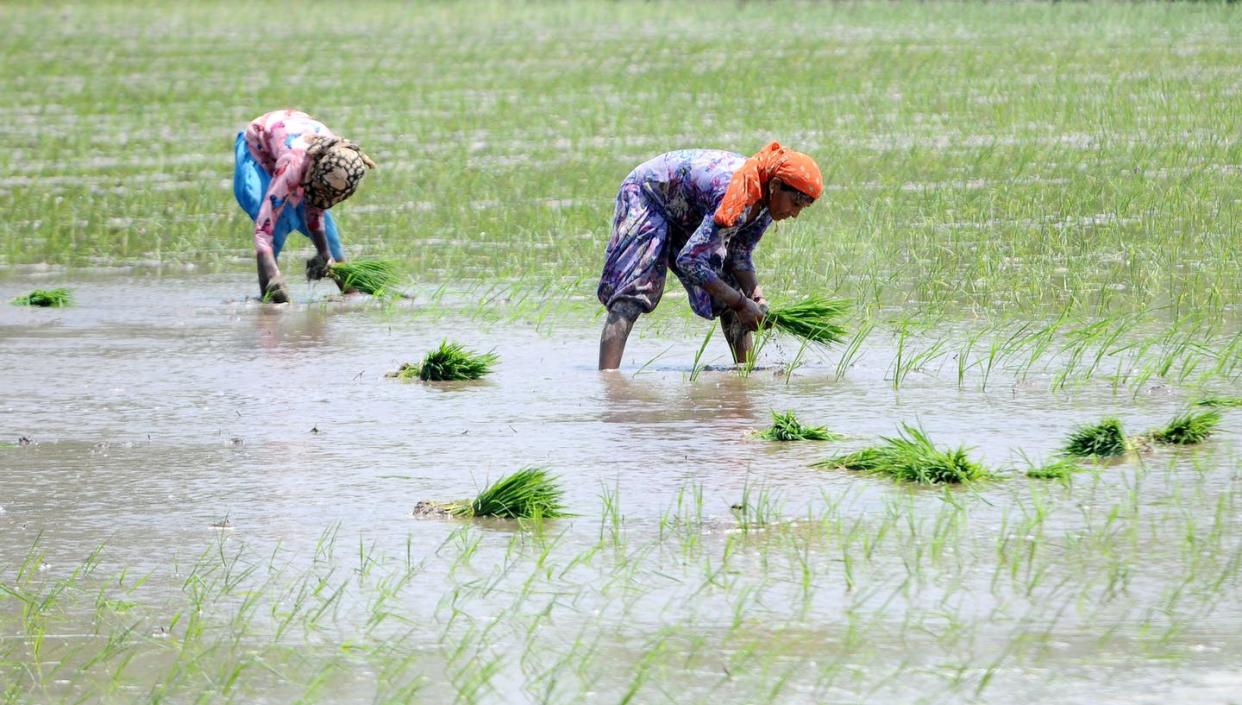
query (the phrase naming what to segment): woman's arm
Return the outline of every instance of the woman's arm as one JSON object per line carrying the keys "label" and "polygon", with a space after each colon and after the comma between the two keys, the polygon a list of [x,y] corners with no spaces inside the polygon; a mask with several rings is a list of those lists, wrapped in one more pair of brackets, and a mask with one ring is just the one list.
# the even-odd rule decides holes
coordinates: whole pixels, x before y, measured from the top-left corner
{"label": "woman's arm", "polygon": [[753,251],[772,220],[765,215],[760,215],[755,221],[742,227],[729,243],[726,265],[741,287],[743,293],[760,304],[766,304],[758,282],[753,261]]}
{"label": "woman's arm", "polygon": [[725,242],[729,234],[727,229],[721,228],[714,220],[714,214],[709,213],[690,237],[676,258],[677,269],[689,280],[704,289],[719,303],[733,310],[744,325],[755,331],[763,317],[763,311],[750,297],[721,280],[716,271],[723,267],[726,250]]}
{"label": "woman's arm", "polygon": [[307,204],[305,208],[307,227],[310,233],[312,241],[316,249],[318,258],[322,260],[325,266],[335,263],[331,255],[327,240],[327,236],[324,224],[324,210]]}
{"label": "woman's arm", "polygon": [[725,242],[727,231],[715,223],[713,214],[708,213],[677,254],[675,262],[678,270],[691,282],[706,289],[709,283],[719,278],[718,271],[722,270],[726,251]]}
{"label": "woman's arm", "polygon": [[288,199],[293,190],[300,187],[300,174],[295,181],[289,169],[289,163],[283,158],[278,162],[256,218],[254,232],[256,251],[259,255],[271,254],[273,250],[274,229],[282,214]]}
{"label": "woman's arm", "polygon": [[766,301],[763,296],[755,271],[753,270],[733,270],[733,274],[740,286],[743,294],[762,306],[766,306]]}

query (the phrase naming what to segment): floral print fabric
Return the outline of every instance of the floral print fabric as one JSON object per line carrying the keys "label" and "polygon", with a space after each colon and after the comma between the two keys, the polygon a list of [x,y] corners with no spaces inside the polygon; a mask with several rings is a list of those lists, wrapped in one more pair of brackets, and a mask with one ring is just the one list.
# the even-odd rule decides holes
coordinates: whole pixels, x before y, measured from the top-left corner
{"label": "floral print fabric", "polygon": [[606,308],[625,298],[635,302],[646,312],[653,310],[661,298],[668,269],[672,269],[687,290],[691,307],[697,315],[711,320],[723,310],[702,287],[720,277],[735,287],[734,271],[753,271],[752,252],[772,220],[765,210],[747,224],[751,209],[764,207],[754,203],[737,219],[735,227],[721,227],[713,218],[733,176],[747,159],[742,155],[726,151],[698,149],[669,152],[637,166],[623,182],[617,196],[612,230],[597,295]]}
{"label": "floral print fabric", "polygon": [[[243,133],[243,139],[250,154],[270,178],[263,201],[255,218],[254,238],[257,252],[273,251],[275,228],[286,206],[298,207],[303,201],[302,181],[309,164],[306,154],[308,145],[307,138],[313,135],[336,137],[330,129],[304,112],[288,109],[267,113],[253,120]],[[304,225],[311,232],[323,229],[324,210],[305,204]]]}

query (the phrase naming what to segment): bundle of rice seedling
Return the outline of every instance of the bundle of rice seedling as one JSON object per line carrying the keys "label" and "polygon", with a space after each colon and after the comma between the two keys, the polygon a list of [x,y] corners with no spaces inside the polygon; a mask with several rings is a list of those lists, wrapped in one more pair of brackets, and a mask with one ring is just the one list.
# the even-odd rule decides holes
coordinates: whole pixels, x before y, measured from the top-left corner
{"label": "bundle of rice seedling", "polygon": [[48,290],[36,290],[24,296],[17,297],[11,301],[16,305],[48,307],[65,307],[71,305],[72,299],[70,290],[66,288],[57,288]]}
{"label": "bundle of rice seedling", "polygon": [[456,510],[457,515],[480,516],[490,516],[506,518],[555,518],[567,516],[562,500],[563,493],[545,469],[534,467],[525,467],[499,480],[486,488],[466,507]]}
{"label": "bundle of rice seedling", "polygon": [[1073,474],[1082,471],[1081,467],[1071,461],[1062,459],[1037,467],[1032,467],[1027,471],[1026,476],[1030,478],[1037,479],[1069,480]]}
{"label": "bundle of rice seedling", "polygon": [[421,501],[414,507],[414,514],[422,516],[491,517],[525,519],[547,519],[571,516],[564,511],[561,490],[545,469],[534,467],[525,467],[501,479],[487,487],[473,500],[462,500],[451,502]]}
{"label": "bundle of rice seedling", "polygon": [[403,378],[410,378],[416,375],[425,381],[475,380],[491,372],[493,367],[498,361],[498,356],[495,352],[475,353],[466,350],[459,344],[443,341],[438,349],[428,353],[417,367],[405,364],[392,376],[399,376]]}
{"label": "bundle of rice seedling", "polygon": [[1151,438],[1159,443],[1179,445],[1187,445],[1200,443],[1210,436],[1222,418],[1219,411],[1209,411],[1200,413],[1190,412],[1177,416],[1165,427],[1151,433]]}
{"label": "bundle of rice seedling", "polygon": [[803,426],[796,418],[792,410],[782,414],[771,411],[773,424],[770,428],[758,433],[759,437],[766,440],[777,441],[815,440],[817,441],[838,440],[843,436],[828,431],[823,427],[813,427]]}
{"label": "bundle of rice seedling", "polygon": [[1098,424],[1080,426],[1072,432],[1063,451],[1070,455],[1082,457],[1109,457],[1122,455],[1133,447],[1127,440],[1119,420],[1115,418],[1106,418]]}
{"label": "bundle of rice seedling", "polygon": [[899,437],[882,437],[883,444],[815,463],[811,467],[839,468],[887,475],[897,480],[922,484],[956,484],[990,478],[991,474],[982,466],[970,460],[964,448],[947,451],[938,450],[922,431],[905,423]]}
{"label": "bundle of rice seedling", "polygon": [[1214,407],[1242,407],[1242,397],[1220,396],[1215,397],[1207,397],[1196,402],[1196,405]]}
{"label": "bundle of rice seedling", "polygon": [[769,325],[777,330],[803,339],[810,343],[825,346],[843,341],[847,331],[835,321],[844,316],[851,302],[845,300],[831,300],[816,296],[812,296],[800,303],[769,310],[765,319],[765,325]]}
{"label": "bundle of rice seedling", "polygon": [[360,259],[334,263],[328,269],[327,275],[339,284],[342,291],[355,290],[376,296],[382,296],[398,284],[399,280],[397,263],[390,260],[368,259]]}

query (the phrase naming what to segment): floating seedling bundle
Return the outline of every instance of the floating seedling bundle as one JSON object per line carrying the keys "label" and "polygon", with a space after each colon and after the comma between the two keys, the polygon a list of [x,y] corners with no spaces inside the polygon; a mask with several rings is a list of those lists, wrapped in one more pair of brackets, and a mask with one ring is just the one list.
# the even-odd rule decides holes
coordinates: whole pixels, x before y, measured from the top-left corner
{"label": "floating seedling bundle", "polygon": [[534,467],[526,467],[502,478],[484,489],[475,499],[450,502],[422,501],[413,508],[416,515],[431,515],[463,517],[491,517],[515,519],[548,519],[568,516],[562,500],[563,491],[545,469]]}
{"label": "floating seedling bundle", "polygon": [[1172,445],[1191,445],[1201,443],[1211,435],[1221,420],[1221,412],[1214,410],[1203,412],[1188,412],[1178,415],[1164,427],[1133,438],[1126,438],[1121,423],[1117,418],[1107,418],[1097,424],[1080,426],[1070,436],[1064,449],[1065,454],[1082,457],[1115,457],[1135,449],[1150,450],[1150,442]]}
{"label": "floating seedling bundle", "polygon": [[882,444],[814,463],[811,467],[828,468],[839,468],[886,475],[896,480],[921,484],[957,484],[990,478],[991,474],[982,466],[970,460],[964,448],[947,451],[938,450],[922,430],[903,423],[903,431],[896,437],[882,437]]}
{"label": "floating seedling bundle", "polygon": [[803,426],[797,419],[792,411],[782,414],[772,411],[772,417],[773,423],[771,427],[757,434],[763,440],[780,441],[814,440],[818,441],[837,440],[841,438],[840,434],[833,433],[822,427],[813,427]]}
{"label": "floating seedling bundle", "polygon": [[356,290],[370,295],[381,296],[389,292],[399,283],[398,264],[392,260],[369,259],[360,259],[334,263],[329,266],[327,275],[339,284],[342,291]]}
{"label": "floating seedling bundle", "polygon": [[1199,412],[1190,412],[1177,416],[1167,425],[1163,428],[1150,433],[1150,438],[1159,443],[1177,445],[1188,445],[1201,443],[1209,437],[1221,420],[1221,414],[1217,411]]}
{"label": "floating seedling bundle", "polygon": [[11,301],[16,305],[46,307],[65,307],[72,304],[72,298],[70,290],[66,288],[58,288],[47,290],[36,290],[24,296],[19,296]]}
{"label": "floating seedling bundle", "polygon": [[1133,444],[1127,440],[1120,421],[1115,418],[1106,418],[1097,424],[1080,426],[1073,431],[1067,441],[1063,451],[1069,455],[1083,457],[1112,457],[1122,455],[1133,448]]}
{"label": "floating seedling bundle", "polygon": [[399,369],[387,376],[405,379],[418,378],[425,381],[475,380],[491,372],[498,361],[498,356],[495,352],[475,353],[467,350],[460,344],[443,341],[439,348],[427,354],[420,364],[404,363]]}
{"label": "floating seedling bundle", "polygon": [[815,345],[826,346],[844,341],[846,330],[836,322],[844,316],[851,303],[846,300],[830,300],[816,295],[796,304],[772,309],[766,314],[765,323],[778,331],[793,335]]}

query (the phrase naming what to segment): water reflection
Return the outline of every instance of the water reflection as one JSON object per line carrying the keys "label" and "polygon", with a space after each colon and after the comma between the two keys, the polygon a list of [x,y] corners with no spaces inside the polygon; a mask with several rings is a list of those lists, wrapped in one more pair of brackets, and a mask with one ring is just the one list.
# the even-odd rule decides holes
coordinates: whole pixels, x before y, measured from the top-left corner
{"label": "water reflection", "polygon": [[752,396],[755,380],[748,379],[733,371],[712,373],[701,376],[696,383],[681,387],[683,402],[687,408],[703,416],[718,419],[737,419],[751,421],[756,414]]}
{"label": "water reflection", "polygon": [[607,423],[626,423],[643,424],[686,421],[708,423],[723,419],[753,420],[756,411],[752,399],[752,382],[732,371],[724,371],[703,373],[692,383],[687,383],[685,375],[676,373],[637,375],[616,371],[600,372],[604,403],[598,419]]}
{"label": "water reflection", "polygon": [[328,321],[334,312],[331,306],[319,302],[306,305],[291,304],[277,305],[261,305],[251,318],[254,327],[250,333],[254,345],[264,350],[307,350],[321,348],[331,343]]}
{"label": "water reflection", "polygon": [[654,382],[646,379],[637,379],[632,374],[617,370],[609,370],[598,373],[603,392],[604,403],[598,416],[599,420],[608,423],[633,423],[648,412],[654,412],[663,407],[663,399],[656,389]]}

